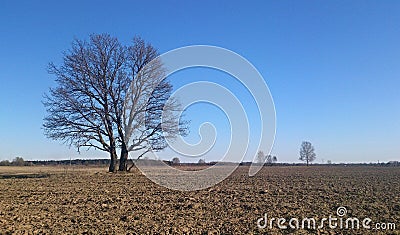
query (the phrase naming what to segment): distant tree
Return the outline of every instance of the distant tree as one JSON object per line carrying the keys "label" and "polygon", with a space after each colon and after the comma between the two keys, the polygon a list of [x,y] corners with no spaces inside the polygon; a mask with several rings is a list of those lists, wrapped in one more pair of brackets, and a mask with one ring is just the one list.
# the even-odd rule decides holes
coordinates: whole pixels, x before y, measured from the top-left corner
{"label": "distant tree", "polygon": [[333,161],[329,160],[328,159],[327,164],[331,165],[329,164],[332,164],[332,162]]}
{"label": "distant tree", "polygon": [[257,162],[259,163],[266,164],[264,163],[269,164],[271,164],[277,162],[277,160],[276,156],[268,155],[270,154],[266,155],[265,155],[263,151],[258,151],[257,156]]}
{"label": "distant tree", "polygon": [[256,158],[257,163],[261,163],[264,164],[266,159],[266,157],[264,153],[262,152],[264,151],[259,151],[257,154],[257,160]]}
{"label": "distant tree", "polygon": [[14,159],[13,160],[11,164],[15,166],[25,166],[25,162],[23,158],[21,157],[17,157]]}
{"label": "distant tree", "polygon": [[205,164],[206,163],[204,159],[199,159],[198,164]]}
{"label": "distant tree", "polygon": [[277,161],[278,161],[276,156],[273,156],[272,159],[272,163],[277,163]]}
{"label": "distant tree", "polygon": [[11,165],[10,161],[6,160],[4,160],[0,162],[0,166],[10,166]]}
{"label": "distant tree", "polygon": [[[268,155],[266,155],[262,152],[264,151],[259,151],[257,155],[257,162],[259,163],[266,164],[264,163],[269,164],[271,164],[275,162],[277,161],[276,156]],[[275,161],[274,160],[275,157]]]}
{"label": "distant tree", "polygon": [[172,164],[179,164],[180,163],[180,159],[178,157],[174,157],[172,160]]}
{"label": "distant tree", "polygon": [[316,159],[316,155],[314,151],[314,148],[311,143],[307,141],[303,141],[300,150],[300,156],[299,160],[304,161],[306,162],[307,166],[308,166],[310,162],[312,162]]}
{"label": "distant tree", "polygon": [[386,164],[388,165],[393,166],[400,166],[400,162],[398,161],[390,161]]}
{"label": "distant tree", "polygon": [[264,158],[266,158],[265,162],[268,164],[272,164],[272,155],[268,155]]}

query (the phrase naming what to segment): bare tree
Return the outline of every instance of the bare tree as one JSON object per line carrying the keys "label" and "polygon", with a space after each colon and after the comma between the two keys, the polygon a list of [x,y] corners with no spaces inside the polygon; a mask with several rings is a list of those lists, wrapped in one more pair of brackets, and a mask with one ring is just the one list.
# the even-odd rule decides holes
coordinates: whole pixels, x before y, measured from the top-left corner
{"label": "bare tree", "polygon": [[115,87],[119,87],[123,90],[122,84],[127,83],[127,77],[124,68],[126,57],[125,48],[120,44],[116,38],[113,38],[108,35],[92,35],[89,42],[76,40],[69,51],[64,53],[63,61],[61,65],[57,66],[52,63],[49,66],[49,73],[56,76],[57,87],[50,89],[49,94],[46,94],[43,102],[48,114],[45,118],[43,124],[45,135],[49,138],[62,141],[70,146],[75,146],[79,151],[81,147],[93,148],[108,152],[111,159],[109,169],[110,172],[114,172],[117,158],[116,147],[117,149],[117,141],[115,131],[115,126],[112,119],[112,115],[113,108],[110,94]]}
{"label": "bare tree", "polygon": [[272,163],[277,163],[277,161],[278,161],[276,156],[273,156],[272,159]]}
{"label": "bare tree", "polygon": [[259,151],[257,154],[257,163],[261,163],[264,164],[266,159],[266,157],[264,153],[262,152],[264,151]]}
{"label": "bare tree", "polygon": [[126,171],[129,152],[136,151],[140,152],[138,159],[150,151],[164,149],[167,145],[166,139],[174,138],[179,134],[185,134],[187,130],[186,122],[176,123],[182,111],[178,102],[170,97],[172,86],[165,78],[165,71],[161,62],[157,59],[158,53],[156,49],[139,38],[134,38],[132,46],[122,46],[116,38],[104,34],[102,35],[92,35],[89,42],[76,40],[73,44],[72,49],[64,54],[62,66],[56,66],[51,63],[49,67],[49,73],[56,75],[57,88],[50,89],[49,95],[45,95],[44,103],[48,114],[44,120],[45,135],[51,139],[60,140],[69,145],[77,147],[78,151],[83,147],[99,149],[109,153],[111,159],[109,171],[113,173],[116,169],[117,147],[121,149],[119,171]]}
{"label": "bare tree", "polygon": [[299,160],[304,161],[306,161],[307,166],[308,166],[310,162],[314,161],[316,159],[316,155],[314,151],[314,148],[311,143],[307,141],[303,141],[300,150],[300,156]]}
{"label": "bare tree", "polygon": [[180,164],[180,159],[178,157],[174,157],[172,160],[172,164],[176,164],[174,165],[179,164]]}
{"label": "bare tree", "polygon": [[[131,83],[124,98],[123,108],[116,118],[118,127],[119,136],[121,140],[121,152],[119,170],[126,171],[128,166],[128,153],[134,151],[138,151],[139,155],[135,160],[138,160],[147,153],[151,151],[159,151],[167,147],[167,140],[176,138],[179,135],[187,135],[187,121],[182,120],[178,122],[182,109],[178,101],[170,96],[172,91],[172,85],[165,78],[165,70],[161,61],[157,58],[158,54],[157,50],[151,45],[145,43],[141,38],[134,38],[134,45],[128,48],[128,53],[127,60],[130,73]],[[134,166],[135,162],[134,160],[132,165],[128,170]]]}
{"label": "bare tree", "polygon": [[10,166],[11,164],[12,163],[8,160],[3,160],[1,161],[0,162],[0,166]]}
{"label": "bare tree", "polygon": [[16,157],[11,163],[11,165],[16,166],[26,166],[27,164],[22,157]]}
{"label": "bare tree", "polygon": [[272,164],[274,161],[274,157],[276,161],[276,157],[271,155],[266,155],[262,152],[264,151],[259,151],[257,155],[257,162],[259,163],[263,163],[263,164],[267,163],[268,164]]}
{"label": "bare tree", "polygon": [[272,164],[273,161],[272,160],[273,156],[272,158],[272,155],[268,155],[264,158],[266,158],[265,161],[267,164]]}

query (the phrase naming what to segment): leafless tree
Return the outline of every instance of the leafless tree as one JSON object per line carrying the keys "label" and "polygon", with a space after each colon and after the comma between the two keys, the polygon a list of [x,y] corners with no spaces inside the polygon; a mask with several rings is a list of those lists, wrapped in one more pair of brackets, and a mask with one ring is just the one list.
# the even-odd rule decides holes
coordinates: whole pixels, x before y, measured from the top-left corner
{"label": "leafless tree", "polygon": [[[158,54],[156,49],[139,38],[134,38],[134,45],[128,48],[128,59],[129,75],[132,82],[129,87],[124,100],[122,112],[116,119],[121,140],[121,153],[119,170],[124,171],[128,169],[128,158],[129,152],[138,151],[139,153],[135,160],[137,160],[150,151],[158,151],[167,147],[167,140],[176,138],[179,135],[183,135],[187,134],[187,126],[188,122],[183,120],[179,122],[182,109],[179,102],[175,99],[171,97],[172,86],[165,78],[166,72],[161,61],[157,58]],[[129,170],[134,166],[134,161]]]}
{"label": "leafless tree", "polygon": [[265,162],[268,164],[272,164],[273,160],[271,159],[273,158],[272,155],[267,155],[266,158]]}
{"label": "leafless tree", "polygon": [[261,164],[265,163],[265,156],[263,151],[259,151],[257,154],[257,158],[256,159],[257,163],[263,163]]}
{"label": "leafless tree", "polygon": [[43,125],[46,137],[56,140],[60,140],[69,145],[77,147],[78,151],[83,147],[92,148],[108,152],[111,159],[109,171],[113,173],[116,169],[117,152],[116,154],[117,142],[115,131],[115,126],[113,122],[111,114],[113,107],[110,94],[113,89],[127,82],[127,78],[124,66],[126,59],[126,55],[125,48],[120,44],[116,38],[113,38],[108,35],[91,35],[89,42],[79,40],[75,40],[70,50],[64,53],[62,64],[58,66],[50,62],[49,69],[49,73],[56,76],[57,87],[50,89],[49,94],[46,94],[43,102],[46,108],[48,115],[45,117]]}
{"label": "leafless tree", "polygon": [[180,159],[178,157],[174,157],[172,160],[172,164],[176,164],[174,165],[180,164]]}
{"label": "leafless tree", "polygon": [[278,161],[276,156],[273,156],[272,159],[272,163],[277,163],[277,161]]}
{"label": "leafless tree", "polygon": [[260,163],[264,164],[266,163],[270,163],[272,162],[271,157],[271,155],[265,155],[263,151],[259,151],[257,155],[257,162]]}
{"label": "leafless tree", "polygon": [[167,147],[165,138],[173,138],[187,130],[187,126],[175,125],[174,119],[179,119],[180,109],[179,103],[172,99],[168,101],[173,87],[165,78],[162,63],[156,59],[158,54],[156,49],[139,38],[135,38],[132,46],[127,47],[120,44],[117,39],[105,34],[100,35],[91,35],[89,42],[77,40],[73,44],[72,49],[65,53],[61,65],[57,66],[51,63],[48,71],[56,76],[57,87],[50,89],[50,93],[45,95],[43,102],[48,114],[45,118],[43,126],[46,136],[51,139],[60,140],[69,145],[77,147],[78,151],[83,147],[99,149],[109,153],[111,159],[109,171],[113,173],[116,169],[117,147],[121,150],[119,170],[127,170],[128,152],[133,151],[142,151],[138,159],[151,150],[159,150]]}
{"label": "leafless tree", "polygon": [[0,162],[0,166],[10,166],[11,164],[12,163],[8,160],[3,160],[1,161]]}
{"label": "leafless tree", "polygon": [[257,155],[257,162],[259,163],[266,164],[264,163],[271,164],[277,161],[276,156],[268,155],[264,155],[263,151],[259,151]]}
{"label": "leafless tree", "polygon": [[310,162],[314,161],[316,159],[316,155],[314,151],[314,148],[311,143],[307,141],[303,141],[300,150],[300,156],[299,160],[304,161],[306,161],[307,166],[308,166]]}
{"label": "leafless tree", "polygon": [[22,157],[16,157],[11,163],[11,165],[16,166],[25,166],[29,164],[26,162],[25,161]]}

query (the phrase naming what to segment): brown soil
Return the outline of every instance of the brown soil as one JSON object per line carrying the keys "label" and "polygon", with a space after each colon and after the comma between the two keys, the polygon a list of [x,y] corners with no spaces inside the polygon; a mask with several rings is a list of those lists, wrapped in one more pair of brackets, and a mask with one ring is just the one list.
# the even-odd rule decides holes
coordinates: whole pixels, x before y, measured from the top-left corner
{"label": "brown soil", "polygon": [[[139,172],[114,174],[106,173],[106,168],[86,168],[72,169],[52,167],[0,167],[0,181],[0,234],[22,233],[35,234],[41,233],[54,234],[212,234],[391,234],[400,234],[400,168],[378,167],[310,166],[312,167],[265,167],[254,177],[248,177],[248,167],[239,167],[237,171],[223,182],[211,188],[193,192],[173,191],[154,184]],[[347,211],[346,217],[371,218],[373,224],[377,222],[386,223],[396,223],[396,230],[331,229],[326,225],[321,229],[279,229],[276,222],[272,228],[259,229],[256,221],[266,213],[269,218],[297,218],[312,217],[316,219],[331,216],[338,217],[335,210],[341,206],[346,207]],[[13,174],[25,175],[29,177],[11,177]]]}

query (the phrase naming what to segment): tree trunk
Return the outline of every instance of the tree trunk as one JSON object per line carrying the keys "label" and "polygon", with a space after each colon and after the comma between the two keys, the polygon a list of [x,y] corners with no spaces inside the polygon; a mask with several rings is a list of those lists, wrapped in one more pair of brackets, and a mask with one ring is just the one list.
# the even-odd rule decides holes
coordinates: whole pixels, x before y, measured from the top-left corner
{"label": "tree trunk", "polygon": [[129,156],[127,148],[125,144],[122,144],[121,147],[121,151],[119,165],[119,171],[127,171],[128,161],[128,154]]}
{"label": "tree trunk", "polygon": [[307,157],[306,162],[307,166],[309,166],[309,161]]}
{"label": "tree trunk", "polygon": [[111,157],[109,168],[109,172],[115,172],[116,170],[117,155],[116,150],[115,148],[111,148],[110,153],[110,159]]}

